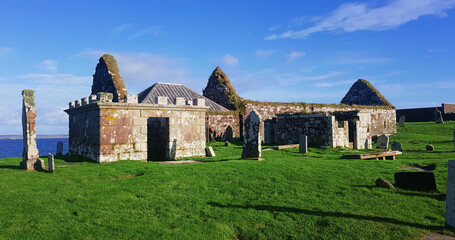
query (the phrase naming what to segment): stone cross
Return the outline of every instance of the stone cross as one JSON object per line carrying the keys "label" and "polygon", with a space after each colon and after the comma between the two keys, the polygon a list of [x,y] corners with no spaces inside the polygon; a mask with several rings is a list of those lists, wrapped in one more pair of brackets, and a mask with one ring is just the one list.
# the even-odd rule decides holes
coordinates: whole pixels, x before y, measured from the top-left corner
{"label": "stone cross", "polygon": [[449,160],[448,169],[447,187],[446,198],[446,209],[445,220],[446,224],[452,226],[450,227],[455,227],[455,160]]}
{"label": "stone cross", "polygon": [[244,136],[244,141],[242,155],[242,159],[251,159],[262,160],[261,157],[262,150],[261,145],[260,128],[261,118],[259,114],[256,110],[252,110],[246,118],[244,127],[245,131]]}
{"label": "stone cross", "polygon": [[299,152],[302,153],[307,153],[308,151],[308,145],[307,147],[308,140],[307,135],[300,135],[299,138]]}
{"label": "stone cross", "polygon": [[63,153],[63,143],[64,142],[60,141],[57,143],[57,147],[56,154],[57,156],[60,155],[64,154]]}
{"label": "stone cross", "polygon": [[50,173],[54,173],[54,157],[50,152],[48,155],[48,168]]}
{"label": "stone cross", "polygon": [[399,120],[399,127],[404,127],[406,118],[404,115],[402,115]]}
{"label": "stone cross", "polygon": [[437,123],[444,123],[442,116],[441,110],[440,112],[438,109],[435,109],[434,114],[436,124]]}
{"label": "stone cross", "polygon": [[388,149],[389,139],[389,137],[383,134],[379,136],[377,140],[376,148],[383,149]]}
{"label": "stone cross", "polygon": [[34,98],[34,91],[32,90],[26,89],[22,91],[23,98],[22,113],[23,142],[23,159],[21,163],[20,162],[20,167],[31,171],[38,169],[44,169],[44,162],[39,159],[39,153],[37,148],[36,139],[36,132],[35,119],[37,115],[36,112]]}

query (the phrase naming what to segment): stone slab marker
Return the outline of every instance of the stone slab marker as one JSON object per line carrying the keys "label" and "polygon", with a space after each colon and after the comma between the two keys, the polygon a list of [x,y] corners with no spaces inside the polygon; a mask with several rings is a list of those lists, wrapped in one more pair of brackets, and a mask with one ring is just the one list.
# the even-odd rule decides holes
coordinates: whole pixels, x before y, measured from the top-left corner
{"label": "stone slab marker", "polygon": [[244,136],[244,141],[242,155],[242,159],[251,159],[262,160],[261,157],[262,152],[261,145],[260,128],[261,118],[259,114],[256,110],[252,110],[246,118],[244,127],[245,131]]}
{"label": "stone slab marker", "polygon": [[376,148],[383,149],[388,149],[389,139],[389,137],[383,134],[379,136],[377,140]]}
{"label": "stone slab marker", "polygon": [[406,117],[403,115],[402,115],[399,120],[399,127],[404,127],[405,123],[405,121]]}
{"label": "stone slab marker", "polygon": [[48,156],[48,168],[50,173],[54,173],[54,157],[53,155],[49,153]]}
{"label": "stone slab marker", "polygon": [[308,151],[308,146],[307,148],[308,140],[308,139],[306,135],[300,135],[299,138],[299,152],[302,153],[307,153]]}
{"label": "stone slab marker", "polygon": [[449,160],[448,169],[447,187],[446,198],[446,209],[445,220],[446,224],[452,227],[455,227],[455,160]]}
{"label": "stone slab marker", "polygon": [[61,141],[60,140],[57,144],[56,156],[57,155],[62,155],[63,153],[63,142]]}
{"label": "stone slab marker", "polygon": [[442,116],[441,110],[440,112],[438,109],[435,109],[434,114],[436,124],[437,123],[444,123]]}
{"label": "stone slab marker", "polygon": [[403,151],[402,147],[402,143],[395,141],[393,141],[391,145],[391,150],[394,151],[398,151],[402,152]]}
{"label": "stone slab marker", "polygon": [[206,157],[214,157],[216,156],[214,151],[212,147],[206,147],[205,149],[206,153]]}
{"label": "stone slab marker", "polygon": [[39,159],[39,153],[37,148],[36,139],[36,128],[35,119],[37,115],[36,112],[34,98],[34,91],[32,90],[26,89],[22,91],[23,98],[22,115],[23,141],[23,159],[21,163],[20,162],[20,167],[26,169],[30,171],[37,169],[44,169],[44,162]]}

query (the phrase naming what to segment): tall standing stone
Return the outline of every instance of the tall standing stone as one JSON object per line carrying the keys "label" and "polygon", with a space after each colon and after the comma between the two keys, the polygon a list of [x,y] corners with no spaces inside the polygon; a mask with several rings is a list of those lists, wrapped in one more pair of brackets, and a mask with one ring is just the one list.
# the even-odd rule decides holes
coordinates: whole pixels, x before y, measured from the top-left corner
{"label": "tall standing stone", "polygon": [[389,139],[389,137],[383,134],[379,136],[377,140],[376,148],[381,149],[388,149]]}
{"label": "tall standing stone", "polygon": [[406,117],[403,115],[402,115],[399,120],[399,127],[404,127],[405,123],[405,121]]}
{"label": "tall standing stone", "polygon": [[50,173],[54,173],[54,157],[50,152],[48,155],[48,168]]}
{"label": "tall standing stone", "polygon": [[442,116],[441,110],[440,112],[438,109],[435,109],[434,114],[435,122],[438,123],[444,123]]}
{"label": "tall standing stone", "polygon": [[30,171],[38,169],[44,169],[44,162],[39,159],[39,153],[37,148],[36,139],[36,128],[35,119],[37,115],[36,112],[34,98],[34,91],[32,90],[26,89],[22,91],[23,98],[22,113],[23,142],[23,159],[21,163],[20,162],[20,167],[26,169]]}
{"label": "tall standing stone", "polygon": [[93,75],[92,94],[96,94],[102,92],[113,93],[113,102],[124,102],[126,99],[127,94],[128,96],[127,90],[121,76],[120,77],[119,71],[116,60],[113,56],[108,54],[104,54],[99,60],[99,63],[97,64],[95,74]]}
{"label": "tall standing stone", "polygon": [[308,145],[308,140],[306,139],[308,139],[306,135],[300,135],[299,138],[299,152],[302,153],[307,153],[308,149],[307,143]]}
{"label": "tall standing stone", "polygon": [[256,110],[252,110],[245,120],[245,124],[244,127],[245,131],[244,136],[244,141],[242,154],[242,158],[246,159],[254,159],[261,160],[261,150],[262,152],[261,145],[260,128],[261,118],[259,114]]}
{"label": "tall standing stone", "polygon": [[63,153],[63,142],[61,141],[60,140],[57,144],[56,156],[57,155],[62,155]]}
{"label": "tall standing stone", "polygon": [[449,160],[448,169],[447,187],[446,198],[446,207],[445,222],[452,227],[455,227],[455,160]]}

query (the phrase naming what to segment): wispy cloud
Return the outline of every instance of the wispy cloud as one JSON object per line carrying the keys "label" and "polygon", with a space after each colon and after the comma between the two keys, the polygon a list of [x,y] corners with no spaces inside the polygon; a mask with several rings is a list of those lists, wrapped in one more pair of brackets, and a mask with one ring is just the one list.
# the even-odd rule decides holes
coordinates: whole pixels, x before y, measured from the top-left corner
{"label": "wispy cloud", "polygon": [[160,27],[156,26],[151,27],[147,28],[141,30],[130,36],[130,39],[134,39],[147,35],[151,34],[156,36],[162,34],[161,30],[160,32]]}
{"label": "wispy cloud", "polygon": [[331,81],[327,81],[321,82],[321,81],[313,83],[312,85],[318,87],[329,87],[345,85],[350,85],[354,83],[357,79],[350,79],[348,80]]}
{"label": "wispy cloud", "polygon": [[262,58],[266,58],[272,56],[275,52],[276,51],[272,49],[270,50],[256,50],[255,53],[256,56]]}
{"label": "wispy cloud", "polygon": [[58,69],[57,65],[58,61],[50,59],[42,61],[39,65],[41,68],[44,68],[51,71],[57,71]]}
{"label": "wispy cloud", "polygon": [[324,17],[316,22],[315,25],[298,31],[294,31],[290,30],[281,34],[275,34],[265,37],[265,40],[272,40],[282,38],[290,38],[303,39],[313,33],[320,32],[328,32],[332,31],[351,32],[362,30],[369,30],[378,31],[392,29],[396,28],[403,24],[417,19],[422,16],[430,15],[434,15],[439,17],[443,17],[447,15],[445,11],[455,6],[455,0],[399,0],[392,1],[386,5],[374,8],[365,3],[351,3],[342,5],[328,16]]}
{"label": "wispy cloud", "polygon": [[72,74],[45,74],[29,73],[31,74],[26,74],[17,76],[17,78],[22,79],[27,79],[31,80],[36,83],[57,84],[90,84],[90,82],[92,78],[91,76],[76,76]]}
{"label": "wispy cloud", "polygon": [[116,35],[122,32],[123,32],[131,26],[131,24],[121,24],[123,25],[119,25],[115,27],[112,31],[113,34]]}
{"label": "wispy cloud", "polygon": [[269,27],[269,31],[275,31],[281,28],[281,26],[279,25],[274,25],[276,26]]}
{"label": "wispy cloud", "polygon": [[306,55],[306,52],[292,52],[286,55],[286,59],[289,61],[293,61]]}
{"label": "wispy cloud", "polygon": [[225,54],[227,55],[224,55],[222,60],[223,64],[230,66],[233,66],[238,65],[239,61],[238,59],[233,56],[229,54]]}
{"label": "wispy cloud", "polygon": [[3,47],[5,46],[0,46],[0,56],[1,56],[13,51],[14,50],[13,48]]}

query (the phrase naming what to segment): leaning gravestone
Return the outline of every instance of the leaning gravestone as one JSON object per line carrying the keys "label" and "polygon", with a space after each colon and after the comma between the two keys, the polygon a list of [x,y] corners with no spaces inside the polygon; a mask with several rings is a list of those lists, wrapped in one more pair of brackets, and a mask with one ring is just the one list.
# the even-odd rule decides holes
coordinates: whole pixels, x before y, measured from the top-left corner
{"label": "leaning gravestone", "polygon": [[435,191],[437,190],[434,173],[430,172],[398,172],[394,174],[395,182],[395,186],[399,188],[416,191]]}
{"label": "leaning gravestone", "polygon": [[63,142],[61,141],[60,140],[57,144],[56,156],[57,155],[62,155],[63,153]]}
{"label": "leaning gravestone", "polygon": [[406,117],[403,115],[402,115],[399,120],[399,127],[404,127],[405,123],[405,121]]}
{"label": "leaning gravestone", "polygon": [[299,138],[299,152],[302,153],[306,153],[308,152],[308,148],[307,143],[308,145],[307,135],[300,135]]}
{"label": "leaning gravestone", "polygon": [[48,168],[50,173],[54,173],[54,157],[50,152],[48,155]]}
{"label": "leaning gravestone", "polygon": [[389,139],[389,137],[383,134],[379,136],[377,140],[376,148],[381,149],[388,149]]}
{"label": "leaning gravestone", "polygon": [[446,224],[452,227],[455,227],[455,160],[449,160],[448,169],[447,187],[446,198],[446,209],[445,220]]}
{"label": "leaning gravestone", "polygon": [[206,157],[214,157],[216,156],[214,151],[212,147],[206,147],[205,149],[206,153]]}
{"label": "leaning gravestone", "polygon": [[434,112],[435,122],[438,123],[444,123],[443,120],[441,111],[440,111],[437,109],[436,108]]}
{"label": "leaning gravestone", "polygon": [[31,171],[38,169],[44,169],[44,162],[39,159],[39,153],[37,148],[36,139],[36,127],[35,123],[36,113],[34,98],[34,91],[32,90],[26,89],[22,91],[23,98],[22,113],[23,142],[23,159],[21,163],[20,162],[20,167]]}
{"label": "leaning gravestone", "polygon": [[391,150],[394,151],[398,151],[402,152],[403,151],[402,148],[402,143],[395,141],[393,141],[391,145]]}
{"label": "leaning gravestone", "polygon": [[261,118],[257,111],[253,109],[250,113],[245,120],[244,129],[245,129],[242,156],[243,159],[254,159],[261,160],[261,144],[260,129]]}

